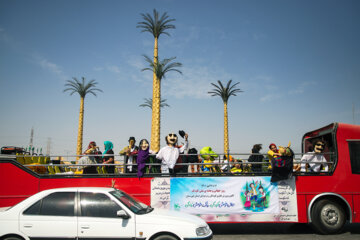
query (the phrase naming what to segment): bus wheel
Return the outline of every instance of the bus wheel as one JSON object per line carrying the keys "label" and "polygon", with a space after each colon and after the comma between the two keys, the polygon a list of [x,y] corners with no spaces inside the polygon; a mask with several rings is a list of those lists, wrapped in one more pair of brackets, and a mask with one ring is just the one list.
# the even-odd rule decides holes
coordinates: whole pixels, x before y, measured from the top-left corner
{"label": "bus wheel", "polygon": [[312,224],[314,230],[322,234],[334,234],[340,232],[343,228],[346,221],[344,209],[337,203],[330,200],[324,199],[315,203],[313,207],[311,212]]}

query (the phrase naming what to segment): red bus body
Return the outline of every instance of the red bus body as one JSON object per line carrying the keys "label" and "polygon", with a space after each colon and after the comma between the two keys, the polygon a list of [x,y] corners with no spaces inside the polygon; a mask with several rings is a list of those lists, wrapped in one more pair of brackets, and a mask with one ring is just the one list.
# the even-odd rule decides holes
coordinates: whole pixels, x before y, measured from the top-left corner
{"label": "red bus body", "polygon": [[[306,133],[303,138],[303,151],[306,152],[306,140],[320,136],[325,136],[333,141],[333,149],[335,154],[334,163],[334,171],[330,174],[306,175],[299,174],[295,176],[297,198],[298,222],[303,223],[311,222],[311,210],[314,203],[322,199],[329,199],[336,202],[344,208],[347,220],[353,223],[360,223],[360,174],[352,172],[349,149],[349,141],[360,141],[360,126],[341,123],[334,123],[317,130]],[[103,187],[112,185],[128,193],[147,204],[151,204],[151,181],[153,177],[144,177],[139,180],[136,176],[132,177],[117,175],[116,177],[112,176],[64,176],[66,175],[41,176],[24,167],[13,159],[3,159],[0,160],[0,176],[1,180],[0,193],[0,207],[11,206],[36,193],[43,190],[52,188],[82,186],[89,186],[94,187],[99,186]]]}

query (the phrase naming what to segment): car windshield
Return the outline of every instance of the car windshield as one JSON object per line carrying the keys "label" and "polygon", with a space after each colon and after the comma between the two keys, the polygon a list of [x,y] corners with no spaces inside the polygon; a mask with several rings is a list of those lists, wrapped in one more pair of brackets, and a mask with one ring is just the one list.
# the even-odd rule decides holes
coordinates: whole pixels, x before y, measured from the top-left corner
{"label": "car windshield", "polygon": [[127,194],[121,191],[116,189],[116,190],[110,192],[111,196],[112,195],[121,202],[125,205],[133,212],[136,214],[145,214],[150,212],[154,209],[145,204],[138,201],[133,198]]}

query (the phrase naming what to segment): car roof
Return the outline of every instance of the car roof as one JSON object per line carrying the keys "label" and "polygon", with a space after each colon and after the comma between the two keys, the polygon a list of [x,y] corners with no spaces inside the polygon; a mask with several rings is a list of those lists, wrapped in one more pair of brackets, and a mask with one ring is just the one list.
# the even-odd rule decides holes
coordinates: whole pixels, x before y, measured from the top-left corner
{"label": "car roof", "polygon": [[115,188],[103,187],[68,187],[64,188],[56,188],[48,189],[41,192],[50,192],[67,191],[93,191],[97,192],[101,191],[103,192],[107,192],[115,190]]}

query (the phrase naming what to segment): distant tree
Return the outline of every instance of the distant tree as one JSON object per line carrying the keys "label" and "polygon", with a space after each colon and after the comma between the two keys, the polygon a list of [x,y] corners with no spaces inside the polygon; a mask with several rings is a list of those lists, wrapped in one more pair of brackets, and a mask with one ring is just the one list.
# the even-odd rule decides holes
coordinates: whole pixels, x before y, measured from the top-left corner
{"label": "distant tree", "polygon": [[160,120],[161,116],[160,112],[161,104],[161,92],[160,88],[161,84],[161,80],[165,77],[168,72],[174,71],[183,74],[178,68],[182,66],[182,64],[178,62],[170,62],[176,58],[174,57],[167,59],[157,61],[154,63],[148,56],[144,55],[145,59],[149,64],[149,67],[141,70],[143,71],[148,70],[153,72],[156,76],[159,81],[159,86],[155,95],[156,99],[152,101],[152,116],[156,121],[152,122],[152,135],[154,134],[153,142],[151,143],[152,149],[156,152],[160,150]]}
{"label": "distant tree", "polygon": [[222,98],[224,105],[224,153],[226,154],[228,151],[229,147],[228,126],[228,112],[227,107],[228,99],[232,96],[236,96],[236,93],[240,92],[244,92],[236,87],[236,85],[240,83],[239,82],[235,84],[231,85],[232,81],[230,79],[225,88],[221,81],[217,80],[218,84],[210,83],[216,88],[208,92],[212,96],[219,96]]}
{"label": "distant tree", "polygon": [[[152,98],[144,98],[145,102],[142,104],[138,106],[142,107],[150,107],[148,108],[152,109]],[[171,106],[166,103],[164,102],[168,101],[166,99],[162,99],[160,102],[160,107],[169,107]]]}
{"label": "distant tree", "polygon": [[[175,29],[175,27],[172,23],[176,19],[170,19],[166,12],[161,15],[154,8],[153,15],[148,14],[150,13],[142,14],[141,15],[144,21],[138,22],[137,27],[142,29],[141,33],[142,32],[148,32],[152,34],[154,38],[154,49],[153,64],[157,66],[158,58],[158,41],[159,37],[163,34],[170,36],[170,34],[166,31],[170,29]],[[158,151],[160,147],[160,85],[160,81],[154,71],[153,76],[153,92],[152,99],[153,101],[152,106],[154,106],[152,109],[151,140],[150,145],[153,151]]]}
{"label": "distant tree", "polygon": [[97,96],[95,92],[97,91],[102,92],[102,90],[95,87],[98,83],[94,80],[88,81],[90,82],[85,82],[85,78],[83,76],[81,81],[80,82],[77,78],[73,77],[73,80],[67,80],[67,82],[65,85],[66,88],[62,91],[65,92],[70,91],[70,95],[74,95],[72,94],[77,93],[80,95],[80,104],[79,123],[78,128],[77,147],[76,154],[79,155],[83,154],[82,153],[83,133],[83,128],[84,108],[84,100],[86,95],[90,93],[94,95],[95,96]]}

